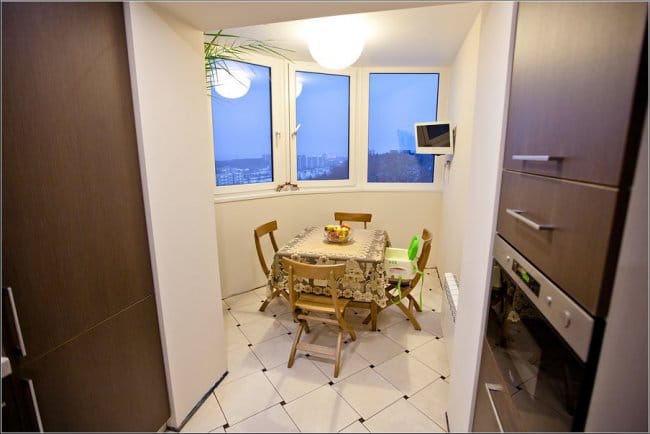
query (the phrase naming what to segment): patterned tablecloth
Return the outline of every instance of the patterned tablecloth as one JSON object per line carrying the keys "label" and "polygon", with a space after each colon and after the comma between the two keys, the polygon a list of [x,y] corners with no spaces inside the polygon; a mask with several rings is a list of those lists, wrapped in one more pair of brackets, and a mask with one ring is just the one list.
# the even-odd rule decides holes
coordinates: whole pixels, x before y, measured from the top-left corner
{"label": "patterned tablecloth", "polygon": [[[389,243],[387,235],[384,230],[359,229],[353,228],[351,232],[351,240],[345,243],[331,243],[325,240],[323,226],[307,228],[292,239],[275,254],[269,278],[269,289],[273,286],[288,289],[287,280],[288,276],[282,265],[281,257],[288,257],[301,262],[315,264],[325,264],[346,263],[346,270],[344,276],[338,281],[339,293],[341,297],[350,298],[356,301],[367,302],[374,301],[379,307],[385,307],[388,300],[385,293],[386,277],[384,267],[384,250]],[[310,282],[305,281],[295,283],[296,291],[318,294],[330,295],[325,281],[318,281]]]}

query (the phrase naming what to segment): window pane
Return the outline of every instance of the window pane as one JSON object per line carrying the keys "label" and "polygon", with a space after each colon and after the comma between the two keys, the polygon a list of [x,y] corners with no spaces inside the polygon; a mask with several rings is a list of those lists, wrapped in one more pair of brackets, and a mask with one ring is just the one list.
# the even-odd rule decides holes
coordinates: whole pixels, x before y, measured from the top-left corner
{"label": "window pane", "polygon": [[216,84],[212,90],[212,113],[216,179],[216,186],[222,186],[272,182],[273,175],[271,108],[271,72],[269,67],[234,61],[226,61],[229,73],[222,69],[217,71]]}
{"label": "window pane", "polygon": [[297,180],[340,180],[349,178],[348,168],[349,154],[349,97],[350,85],[348,76],[305,72],[296,72],[296,125],[300,125],[297,135]]}
{"label": "window pane", "polygon": [[438,74],[376,73],[370,75],[369,87],[368,182],[433,182],[433,173],[434,159],[433,155],[415,154],[414,123],[433,121],[437,120]]}

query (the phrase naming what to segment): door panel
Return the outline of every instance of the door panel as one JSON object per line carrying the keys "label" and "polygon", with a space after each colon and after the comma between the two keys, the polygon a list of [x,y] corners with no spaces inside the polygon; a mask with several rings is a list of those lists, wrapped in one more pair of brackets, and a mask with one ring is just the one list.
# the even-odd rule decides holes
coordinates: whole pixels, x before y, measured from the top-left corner
{"label": "door panel", "polygon": [[2,3],[2,72],[3,106],[2,153],[3,285],[13,288],[29,360],[38,357],[124,308],[152,294],[153,288],[137,151],[122,5],[117,3]]}
{"label": "door panel", "polygon": [[[524,256],[593,315],[597,315],[601,293],[611,231],[613,226],[617,194],[617,189],[595,186],[539,176],[503,171],[497,227],[497,231]],[[521,217],[543,225],[547,224],[553,226],[552,230],[536,230],[506,210],[520,210]]]}
{"label": "door panel", "polygon": [[43,425],[45,431],[144,431],[155,432],[166,422],[170,415],[158,328],[152,329],[152,324],[157,324],[156,308],[154,298],[150,296],[41,358],[24,366],[20,376],[32,379]]}
{"label": "door panel", "polygon": [[[504,164],[506,169],[615,186],[620,182],[627,141],[630,115],[632,111],[640,60],[646,28],[647,7],[645,3],[523,3],[519,7],[513,63]],[[517,155],[529,156],[546,155],[563,159],[546,161],[525,161],[513,159]]]}

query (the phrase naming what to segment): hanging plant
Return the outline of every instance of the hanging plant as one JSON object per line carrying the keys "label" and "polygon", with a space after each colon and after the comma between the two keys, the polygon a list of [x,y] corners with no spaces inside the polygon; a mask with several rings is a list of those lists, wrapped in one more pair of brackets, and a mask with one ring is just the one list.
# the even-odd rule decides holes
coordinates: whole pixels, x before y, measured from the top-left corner
{"label": "hanging plant", "polygon": [[293,52],[293,50],[282,48],[265,41],[247,39],[243,39],[234,35],[224,34],[222,29],[215,33],[206,33],[205,35],[213,38],[208,42],[204,42],[204,52],[205,64],[206,86],[210,95],[213,87],[217,85],[215,78],[217,75],[217,71],[221,70],[229,74],[233,79],[238,80],[231,72],[226,61],[244,61],[247,54],[262,54],[276,56],[291,61],[283,52]]}

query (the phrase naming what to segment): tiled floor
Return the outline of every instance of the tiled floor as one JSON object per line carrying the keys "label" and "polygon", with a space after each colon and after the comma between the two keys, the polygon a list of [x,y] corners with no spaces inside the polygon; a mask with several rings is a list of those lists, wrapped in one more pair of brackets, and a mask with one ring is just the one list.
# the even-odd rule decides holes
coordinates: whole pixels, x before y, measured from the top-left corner
{"label": "tiled floor", "polygon": [[[373,332],[362,322],[369,311],[349,309],[345,316],[357,332],[357,341],[348,341],[343,347],[341,371],[338,378],[333,378],[333,360],[298,352],[294,366],[287,369],[287,359],[296,328],[286,301],[281,298],[273,300],[264,313],[257,310],[265,297],[266,289],[261,288],[225,299],[223,305],[227,344],[229,373],[184,427],[183,432],[444,432],[447,428],[445,416],[450,372],[441,330],[440,308],[442,293],[436,269],[427,269],[423,293],[423,312],[416,314],[423,331],[416,331],[395,306],[383,311],[378,318],[378,332]],[[335,328],[323,325],[312,327],[312,332],[302,338],[329,345],[336,340]]]}

